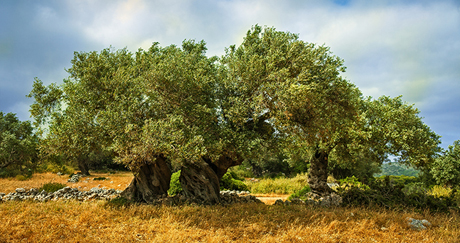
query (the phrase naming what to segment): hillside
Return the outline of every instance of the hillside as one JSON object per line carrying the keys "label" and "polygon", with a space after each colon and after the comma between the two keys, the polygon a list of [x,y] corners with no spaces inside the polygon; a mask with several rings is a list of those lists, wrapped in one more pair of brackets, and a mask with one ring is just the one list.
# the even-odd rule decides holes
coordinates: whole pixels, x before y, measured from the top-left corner
{"label": "hillside", "polygon": [[417,176],[419,172],[419,171],[411,167],[406,166],[398,163],[386,163],[382,165],[381,169],[381,173],[377,173],[373,176],[378,177],[386,175],[391,175],[398,176],[402,175],[409,176]]}

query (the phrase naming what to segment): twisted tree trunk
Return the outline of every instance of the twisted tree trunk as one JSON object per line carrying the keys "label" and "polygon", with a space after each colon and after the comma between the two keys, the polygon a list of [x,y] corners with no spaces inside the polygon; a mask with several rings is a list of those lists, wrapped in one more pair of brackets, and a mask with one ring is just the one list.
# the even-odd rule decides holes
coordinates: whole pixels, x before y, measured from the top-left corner
{"label": "twisted tree trunk", "polygon": [[229,156],[222,156],[213,164],[210,159],[204,158],[197,162],[184,164],[181,170],[180,180],[183,191],[185,195],[189,200],[202,204],[207,204],[207,205],[220,203],[220,180],[230,167],[241,164],[243,160],[239,159],[234,159]]}
{"label": "twisted tree trunk", "polygon": [[90,175],[89,170],[89,168],[88,164],[85,159],[79,158],[78,161],[78,167],[81,172],[81,174],[86,175],[84,176],[88,176]]}
{"label": "twisted tree trunk", "polygon": [[311,160],[310,167],[308,175],[308,183],[311,189],[312,193],[322,197],[327,196],[331,194],[332,190],[327,184],[328,170],[328,152],[318,149],[317,149],[314,156]]}
{"label": "twisted tree trunk", "polygon": [[133,171],[134,173],[134,177],[132,181],[128,187],[120,195],[131,201],[143,202],[150,203],[156,199],[167,195],[170,184],[171,176],[171,172],[167,160],[164,156],[160,155],[161,156],[157,156],[155,161],[151,163],[146,164],[140,167],[137,171]]}
{"label": "twisted tree trunk", "polygon": [[180,177],[179,179],[184,193],[187,198],[195,202],[202,204],[213,204],[220,203],[220,194],[219,179],[217,175],[210,165],[203,160],[196,162],[192,163],[188,163],[182,166]]}

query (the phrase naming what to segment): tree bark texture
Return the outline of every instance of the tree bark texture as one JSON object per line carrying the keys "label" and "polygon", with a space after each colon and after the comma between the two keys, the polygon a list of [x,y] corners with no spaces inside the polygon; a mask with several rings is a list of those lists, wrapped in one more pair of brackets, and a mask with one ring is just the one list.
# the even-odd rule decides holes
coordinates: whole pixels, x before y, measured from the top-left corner
{"label": "tree bark texture", "polygon": [[332,190],[327,184],[328,170],[328,154],[326,151],[318,150],[315,153],[315,154],[311,160],[309,173],[308,174],[308,183],[312,191],[312,193],[321,196],[326,196],[331,194]]}
{"label": "tree bark texture", "polygon": [[215,204],[220,203],[220,191],[219,178],[216,173],[211,167],[210,165],[203,160],[197,162],[191,163],[192,162],[183,165],[179,179],[184,193],[187,198],[198,203],[203,204]]}
{"label": "tree bark texture", "polygon": [[214,163],[206,158],[202,158],[202,160],[194,163],[188,163],[183,166],[181,170],[180,181],[184,193],[187,198],[193,201],[204,204],[215,204],[220,202],[220,180],[230,167],[238,165],[242,163],[242,159],[235,159],[230,156],[226,155],[221,157]]}
{"label": "tree bark texture", "polygon": [[78,167],[82,174],[85,175],[90,175],[89,171],[89,167],[86,161],[82,159],[79,159],[78,162]]}
{"label": "tree bark texture", "polygon": [[128,187],[121,193],[121,196],[126,198],[131,201],[144,202],[149,203],[161,197],[166,196],[170,185],[171,176],[171,172],[167,162],[166,158],[162,156],[158,156],[154,162],[146,164],[140,167],[138,171],[134,171],[134,177],[132,181]]}

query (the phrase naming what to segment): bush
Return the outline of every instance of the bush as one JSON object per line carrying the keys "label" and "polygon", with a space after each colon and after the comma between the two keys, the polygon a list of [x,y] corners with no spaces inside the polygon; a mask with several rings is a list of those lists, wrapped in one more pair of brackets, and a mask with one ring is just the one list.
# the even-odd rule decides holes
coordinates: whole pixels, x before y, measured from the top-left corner
{"label": "bush", "polygon": [[235,174],[238,178],[242,178],[242,179],[246,178],[250,178],[255,177],[250,166],[238,165],[240,166],[236,166],[229,168],[231,169],[227,170]]}
{"label": "bush", "polygon": [[347,177],[343,179],[338,180],[339,187],[337,189],[347,190],[349,188],[356,187],[358,188],[369,189],[369,186],[359,181],[359,179],[354,176],[350,177]]}
{"label": "bush", "polygon": [[408,184],[404,186],[402,190],[406,195],[417,194],[425,194],[427,193],[427,189],[425,187],[423,183],[419,182],[415,182]]}
{"label": "bush", "polygon": [[18,175],[14,178],[19,181],[24,181],[30,179],[30,177],[27,177],[23,175]]}
{"label": "bush", "polygon": [[304,200],[308,199],[307,198],[307,192],[308,194],[311,190],[311,189],[308,185],[306,186],[300,190],[295,192],[288,197],[288,200],[293,200],[291,199],[298,198]]}
{"label": "bush", "polygon": [[450,208],[456,206],[453,197],[437,198],[422,191],[419,184],[409,184],[409,189],[404,189],[405,185],[390,182],[390,178],[386,177],[384,181],[377,180],[369,184],[369,188],[354,186],[343,188],[338,188],[338,193],[342,198],[345,205],[357,206],[370,205],[382,206],[388,208],[402,208],[407,207],[421,209],[429,209],[433,211],[437,211],[448,212]]}
{"label": "bush", "polygon": [[39,191],[45,190],[46,192],[51,193],[55,192],[63,188],[67,187],[67,185],[59,183],[45,183],[40,189],[39,187]]}
{"label": "bush", "polygon": [[[249,190],[246,184],[245,185],[243,181],[236,173],[228,171],[222,178],[220,184],[220,190],[232,190],[247,191]],[[180,174],[180,170],[171,175],[170,188],[168,191],[168,195],[173,196],[181,193],[182,192],[182,188],[179,180]]]}
{"label": "bush", "polygon": [[179,180],[180,174],[180,170],[171,175],[170,186],[169,190],[168,191],[168,195],[173,196],[182,192],[182,188]]}
{"label": "bush", "polygon": [[103,177],[98,177],[96,178],[92,179],[94,180],[109,180],[109,178]]}
{"label": "bush", "polygon": [[431,195],[432,195],[437,198],[442,197],[449,197],[453,191],[451,188],[447,188],[439,185],[435,185],[430,189],[428,193]]}
{"label": "bush", "polygon": [[230,190],[247,191],[249,190],[248,186],[243,182],[244,179],[239,178],[236,173],[228,171],[221,179],[220,184],[220,190]]}

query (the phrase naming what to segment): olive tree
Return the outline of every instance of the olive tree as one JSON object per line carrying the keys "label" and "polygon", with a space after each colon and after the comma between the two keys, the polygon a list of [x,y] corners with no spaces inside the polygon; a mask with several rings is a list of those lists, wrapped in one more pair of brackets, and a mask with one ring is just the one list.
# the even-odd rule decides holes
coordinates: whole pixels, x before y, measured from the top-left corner
{"label": "olive tree", "polygon": [[291,153],[300,152],[305,155],[304,159],[310,162],[309,184],[313,191],[319,194],[329,193],[330,189],[327,185],[327,175],[328,155],[336,146],[340,142],[342,137],[353,132],[352,125],[357,118],[360,92],[354,85],[342,78],[339,74],[345,70],[342,60],[332,55],[327,47],[304,42],[298,39],[297,35],[286,32],[277,31],[273,28],[263,29],[259,26],[254,26],[247,34],[242,44],[237,48],[233,46],[229,48],[222,62],[229,68],[228,75],[229,83],[234,86],[236,95],[229,101],[230,105],[239,104],[228,109],[229,114],[239,114],[242,120],[249,118],[260,124],[270,124],[274,126],[277,136]]}
{"label": "olive tree", "polygon": [[374,164],[380,164],[391,155],[396,156],[400,162],[422,167],[430,164],[438,149],[439,137],[423,123],[416,108],[403,102],[400,97],[394,98],[384,97],[374,100],[370,98],[364,99],[360,91],[350,82],[342,78],[340,74],[345,71],[343,60],[333,55],[328,48],[299,40],[297,35],[268,28],[263,29],[259,26],[254,26],[247,34],[243,42],[239,47],[231,46],[224,57],[222,62],[228,70],[226,79],[227,87],[233,87],[233,94],[224,100],[229,104],[226,112],[242,121],[250,120],[258,124],[268,124],[276,130],[275,135],[277,142],[291,158],[303,157],[310,165],[308,181],[313,193],[321,196],[331,193],[331,189],[327,186],[328,166],[330,159],[340,163],[353,165],[364,160]]}
{"label": "olive tree", "polygon": [[97,119],[99,113],[104,110],[106,105],[114,100],[111,96],[115,87],[108,87],[107,85],[116,71],[131,65],[132,59],[131,55],[125,50],[114,52],[109,49],[104,49],[101,53],[93,52],[86,53],[82,52],[75,52],[71,68],[66,70],[70,75],[62,85],[51,84],[47,87],[43,85],[42,81],[36,78],[32,90],[28,96],[35,99],[30,111],[35,120],[34,124],[39,130],[39,134],[44,135],[43,141],[40,147],[44,155],[62,155],[66,158],[75,161],[83,174],[89,174],[88,167],[89,154],[106,149],[111,140],[104,131]]}
{"label": "olive tree", "polygon": [[0,169],[4,169],[8,167],[20,167],[29,164],[35,164],[37,157],[37,148],[38,138],[33,132],[33,127],[29,121],[19,121],[19,120],[14,113],[6,113],[0,112]]}
{"label": "olive tree", "polygon": [[454,141],[453,145],[449,145],[448,149],[443,151],[441,155],[436,159],[431,168],[431,173],[435,179],[438,184],[442,185],[446,185],[454,187],[458,187],[460,184],[460,140],[456,140],[458,141]]}

